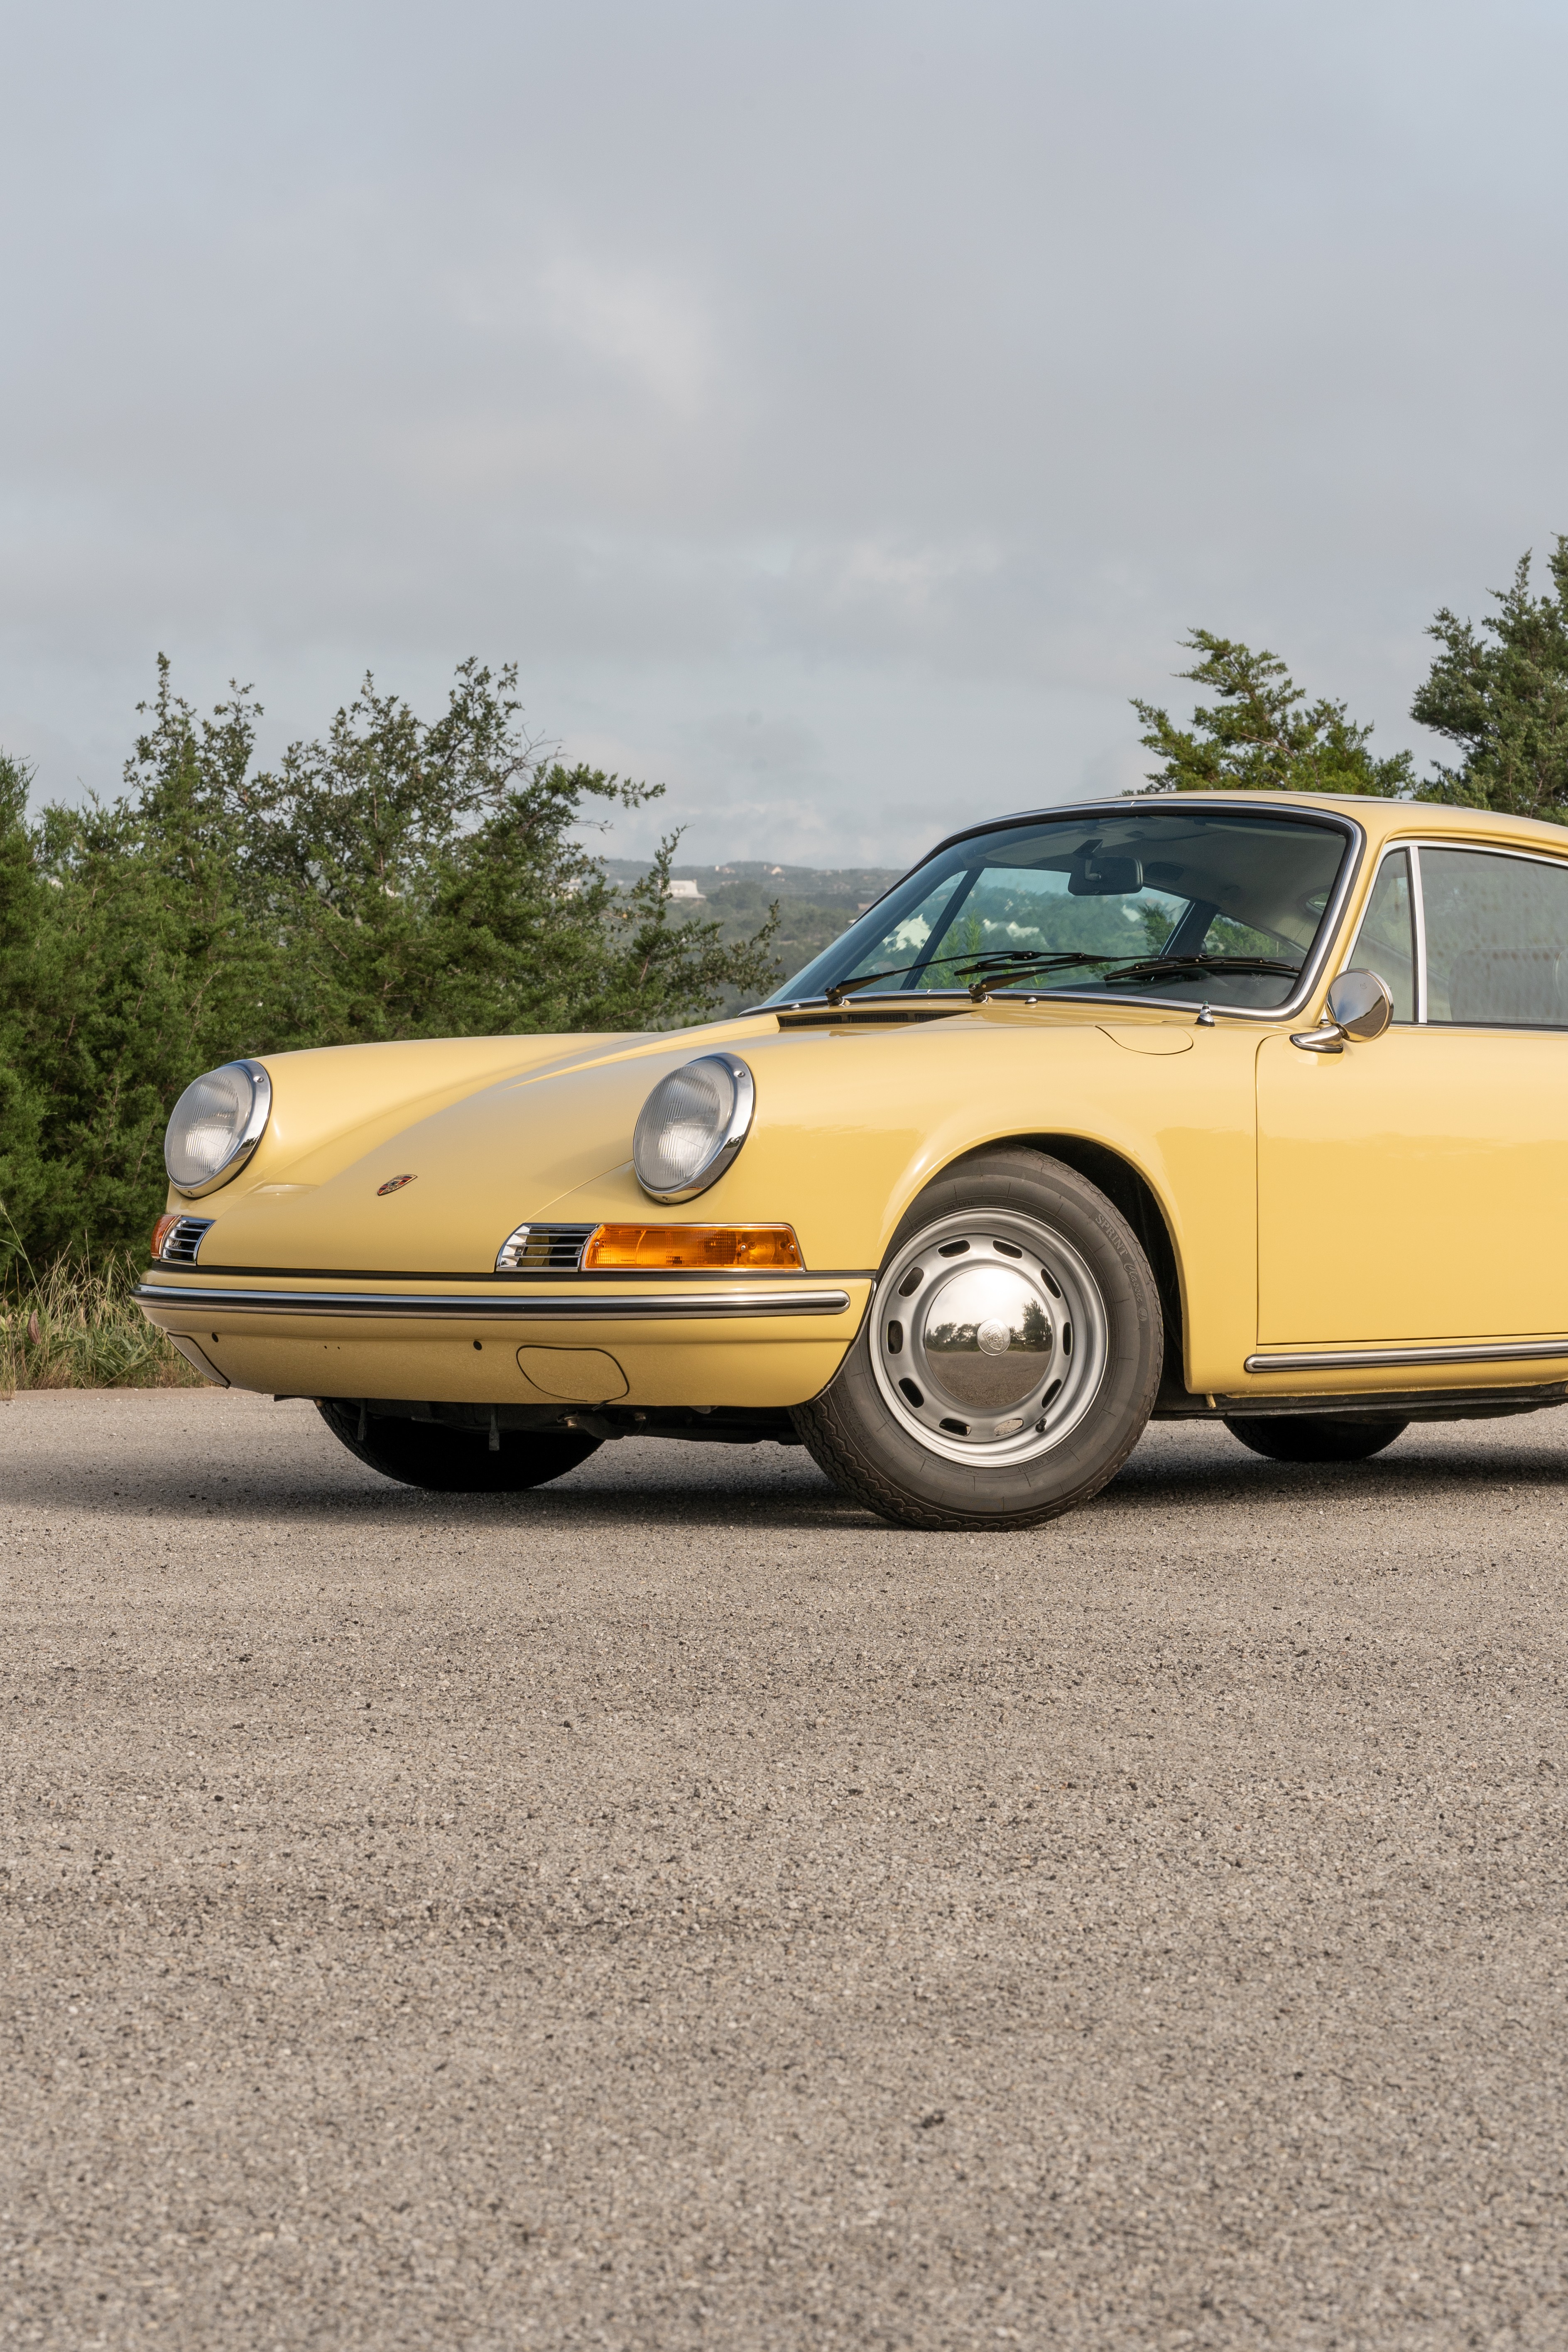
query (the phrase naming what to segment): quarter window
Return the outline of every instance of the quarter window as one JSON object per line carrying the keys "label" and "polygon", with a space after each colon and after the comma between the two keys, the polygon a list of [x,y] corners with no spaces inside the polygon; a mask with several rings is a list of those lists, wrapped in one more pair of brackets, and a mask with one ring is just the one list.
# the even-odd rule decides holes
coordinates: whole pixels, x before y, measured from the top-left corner
{"label": "quarter window", "polygon": [[1351,959],[1352,965],[1372,970],[1385,982],[1394,1001],[1394,1020],[1409,1024],[1415,1019],[1415,942],[1409,853],[1402,848],[1384,858]]}
{"label": "quarter window", "polygon": [[1430,1023],[1470,1026],[1568,1027],[1568,866],[1476,851],[1424,847],[1419,852],[1426,948],[1426,1017]]}

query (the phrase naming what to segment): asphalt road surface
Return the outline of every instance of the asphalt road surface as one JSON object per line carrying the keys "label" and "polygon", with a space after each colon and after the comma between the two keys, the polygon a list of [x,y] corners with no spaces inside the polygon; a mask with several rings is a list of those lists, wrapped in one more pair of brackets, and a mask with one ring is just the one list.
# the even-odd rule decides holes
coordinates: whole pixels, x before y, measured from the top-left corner
{"label": "asphalt road surface", "polygon": [[202,2347],[1561,2347],[1566,2342],[1563,1605],[1568,1414],[1412,1432],[1376,1463],[1323,1470],[1270,1465],[1210,1430],[1158,1428],[1092,1507],[1033,1535],[955,1538],[889,1530],[842,1502],[799,1452],[622,1442],[534,1496],[426,1497],[361,1469],[302,1403],[184,1393],[24,1398],[0,1408],[6,1717],[1,2346]]}

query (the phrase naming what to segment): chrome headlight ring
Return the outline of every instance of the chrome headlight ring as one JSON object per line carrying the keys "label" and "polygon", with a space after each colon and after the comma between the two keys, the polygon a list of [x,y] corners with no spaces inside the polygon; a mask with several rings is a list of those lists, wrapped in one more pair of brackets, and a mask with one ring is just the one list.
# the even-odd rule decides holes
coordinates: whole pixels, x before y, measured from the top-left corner
{"label": "chrome headlight ring", "polygon": [[272,1092],[268,1073],[259,1062],[242,1058],[203,1075],[184,1091],[172,1112],[164,1139],[165,1168],[172,1186],[186,1198],[198,1198],[231,1180],[248,1160],[263,1135],[270,1115]]}
{"label": "chrome headlight ring", "polygon": [[650,1093],[637,1121],[632,1151],[633,1170],[643,1191],[663,1206],[692,1200],[720,1180],[736,1158],[748,1135],[755,1108],[755,1084],[748,1066],[735,1055],[717,1051],[700,1057],[668,1074]]}

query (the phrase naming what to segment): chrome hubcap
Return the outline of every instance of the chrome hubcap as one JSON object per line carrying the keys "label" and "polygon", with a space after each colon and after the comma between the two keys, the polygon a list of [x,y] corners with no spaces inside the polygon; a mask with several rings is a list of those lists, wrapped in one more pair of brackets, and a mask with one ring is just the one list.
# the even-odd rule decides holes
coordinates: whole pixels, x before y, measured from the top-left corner
{"label": "chrome hubcap", "polygon": [[1052,1229],[1013,1213],[963,1212],[931,1225],[904,1246],[879,1282],[873,1302],[872,1361],[880,1390],[897,1420],[935,1454],[967,1463],[1013,1464],[1049,1451],[1082,1419],[1101,1382],[1107,1359],[1107,1314],[1099,1285],[1081,1256]]}

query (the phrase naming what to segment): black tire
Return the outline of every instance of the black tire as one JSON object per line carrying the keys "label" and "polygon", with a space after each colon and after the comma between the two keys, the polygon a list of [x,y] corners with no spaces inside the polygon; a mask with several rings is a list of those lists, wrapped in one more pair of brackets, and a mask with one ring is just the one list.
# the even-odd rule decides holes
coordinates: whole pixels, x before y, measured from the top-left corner
{"label": "black tire", "polygon": [[565,1474],[593,1454],[602,1441],[578,1431],[500,1432],[500,1450],[490,1451],[486,1430],[470,1431],[367,1412],[363,1439],[359,1434],[362,1408],[358,1402],[321,1399],[317,1405],[327,1426],[357,1459],[389,1478],[427,1490],[456,1493],[500,1493],[525,1491]]}
{"label": "black tire", "polygon": [[1409,1425],[1406,1420],[1395,1416],[1361,1417],[1318,1413],[1299,1415],[1226,1417],[1226,1426],[1247,1448],[1274,1461],[1300,1464],[1361,1461],[1388,1447]]}
{"label": "black tire", "polygon": [[[1033,1528],[1088,1500],[1112,1477],[1142,1433],[1159,1386],[1164,1334],[1155,1278],[1132,1231],[1106,1196],[1076,1171],[1034,1149],[1010,1145],[981,1152],[957,1163],[917,1197],[895,1234],[862,1328],[827,1389],[791,1415],[811,1455],[843,1491],[888,1521],[921,1529],[1002,1530]],[[965,1273],[1001,1286],[994,1295],[1021,1303],[968,1320],[981,1289],[935,1320],[937,1300],[959,1301],[958,1282]]]}

